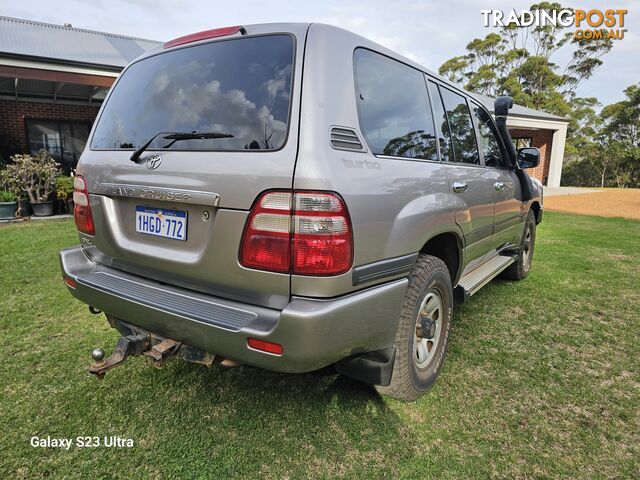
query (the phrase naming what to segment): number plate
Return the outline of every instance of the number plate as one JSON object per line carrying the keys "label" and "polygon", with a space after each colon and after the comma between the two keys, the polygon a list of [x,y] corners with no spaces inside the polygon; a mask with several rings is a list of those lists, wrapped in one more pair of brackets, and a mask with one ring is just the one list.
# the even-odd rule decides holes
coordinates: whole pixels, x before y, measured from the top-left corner
{"label": "number plate", "polygon": [[178,240],[186,241],[187,219],[187,215],[185,211],[155,208],[142,206],[136,206],[136,231],[140,233]]}

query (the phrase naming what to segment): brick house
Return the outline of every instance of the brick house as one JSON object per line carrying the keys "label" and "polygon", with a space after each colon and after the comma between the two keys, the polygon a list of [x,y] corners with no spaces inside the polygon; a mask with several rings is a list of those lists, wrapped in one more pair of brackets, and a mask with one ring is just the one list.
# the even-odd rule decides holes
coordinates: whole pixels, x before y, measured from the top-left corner
{"label": "brick house", "polygon": [[59,161],[66,172],[74,167],[85,145],[92,124],[109,89],[124,66],[142,53],[161,44],[160,42],[51,24],[0,16],[0,155],[5,161],[14,153],[35,152],[44,147]]}
{"label": "brick house", "polygon": [[[144,52],[158,46],[161,42],[32,21],[0,16],[0,156],[6,159],[14,153],[33,152],[45,147],[61,163],[65,172],[74,167],[85,145],[91,125],[108,90],[124,66]],[[546,185],[559,187],[568,120],[539,111],[515,105],[508,119],[508,125],[517,147],[530,146],[539,147],[541,154],[541,165],[530,173]],[[493,98],[477,96],[489,110],[493,112]]]}

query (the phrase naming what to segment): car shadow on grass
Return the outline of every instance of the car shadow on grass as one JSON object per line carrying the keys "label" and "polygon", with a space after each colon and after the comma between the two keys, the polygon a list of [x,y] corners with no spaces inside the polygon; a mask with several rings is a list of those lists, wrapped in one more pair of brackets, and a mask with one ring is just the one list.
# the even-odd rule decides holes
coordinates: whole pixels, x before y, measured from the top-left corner
{"label": "car shadow on grass", "polygon": [[[365,475],[370,474],[392,476],[396,474],[402,459],[413,455],[413,450],[419,443],[400,417],[372,387],[346,377],[326,371],[304,374],[282,374],[245,366],[231,369],[209,368],[171,360],[165,369],[141,368],[137,373],[142,389],[150,382],[154,384],[156,394],[152,402],[138,398],[137,405],[131,405],[122,397],[121,409],[125,410],[136,409],[169,438],[172,442],[159,442],[148,446],[168,455],[181,451],[182,458],[207,458],[213,461],[211,473],[236,476],[255,472],[263,476],[286,476],[288,472],[305,472],[305,476]],[[158,419],[158,411],[171,411],[171,415]],[[225,470],[229,464],[235,465],[232,470]]]}

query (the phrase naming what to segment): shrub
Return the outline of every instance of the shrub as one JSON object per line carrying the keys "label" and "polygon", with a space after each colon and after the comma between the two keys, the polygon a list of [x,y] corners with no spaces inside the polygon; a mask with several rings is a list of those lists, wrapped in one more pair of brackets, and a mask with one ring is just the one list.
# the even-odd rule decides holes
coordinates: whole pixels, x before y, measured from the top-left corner
{"label": "shrub", "polygon": [[56,193],[56,197],[60,200],[67,201],[71,199],[73,195],[74,188],[73,186],[74,180],[71,176],[60,175],[57,179],[55,191]]}
{"label": "shrub", "polygon": [[0,202],[12,202],[16,201],[16,197],[12,192],[5,190],[0,190]]}
{"label": "shrub", "polygon": [[25,154],[18,154],[11,157],[12,162],[8,164],[3,173],[3,179],[9,190],[13,192],[16,196],[20,196],[22,192],[26,193],[29,199],[33,203],[46,202],[51,194],[55,191],[56,181],[60,173],[60,169],[57,163],[46,150],[40,150],[37,154],[33,155]]}

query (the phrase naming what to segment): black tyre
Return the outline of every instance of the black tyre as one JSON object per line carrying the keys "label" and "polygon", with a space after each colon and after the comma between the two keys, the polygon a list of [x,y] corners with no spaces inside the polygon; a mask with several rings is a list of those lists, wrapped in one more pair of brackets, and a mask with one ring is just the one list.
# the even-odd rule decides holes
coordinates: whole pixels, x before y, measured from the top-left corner
{"label": "black tyre", "polygon": [[536,221],[534,212],[530,210],[527,216],[522,238],[520,246],[517,252],[516,261],[501,273],[501,277],[512,280],[520,280],[525,278],[528,274],[530,270],[535,247],[536,231]]}
{"label": "black tyre", "polygon": [[410,276],[407,293],[400,317],[395,342],[396,352],[390,386],[376,386],[378,392],[406,401],[414,401],[433,385],[443,365],[443,361],[447,348],[452,315],[453,295],[450,274],[444,262],[438,258],[428,255],[420,255]]}

